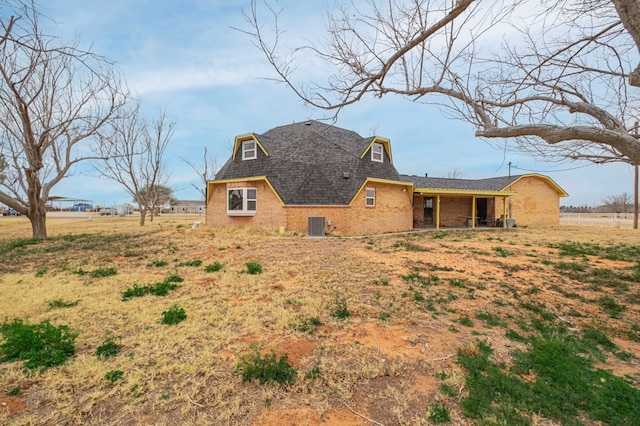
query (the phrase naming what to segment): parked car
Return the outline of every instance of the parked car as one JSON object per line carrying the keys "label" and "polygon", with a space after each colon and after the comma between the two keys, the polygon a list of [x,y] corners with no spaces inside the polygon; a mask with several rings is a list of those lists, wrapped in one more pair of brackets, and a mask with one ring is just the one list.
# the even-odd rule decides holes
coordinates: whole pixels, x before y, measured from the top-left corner
{"label": "parked car", "polygon": [[7,208],[9,209],[4,210],[2,214],[4,216],[19,216],[21,215],[19,212],[12,208]]}
{"label": "parked car", "polygon": [[102,216],[107,215],[114,215],[118,213],[112,208],[108,207],[102,209],[99,214]]}

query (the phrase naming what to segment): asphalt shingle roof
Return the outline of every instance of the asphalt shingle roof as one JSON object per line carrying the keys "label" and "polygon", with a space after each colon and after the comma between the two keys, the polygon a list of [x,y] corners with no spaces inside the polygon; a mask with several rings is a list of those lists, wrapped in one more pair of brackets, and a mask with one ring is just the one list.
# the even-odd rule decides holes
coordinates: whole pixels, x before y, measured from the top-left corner
{"label": "asphalt shingle roof", "polygon": [[480,191],[493,191],[497,192],[502,190],[512,183],[519,179],[523,175],[516,175],[474,180],[468,179],[459,179],[432,177],[424,177],[409,175],[402,175],[401,178],[404,181],[413,183],[415,188],[441,190],[457,190]]}
{"label": "asphalt shingle roof", "polygon": [[240,155],[230,158],[216,176],[216,180],[238,179],[259,176],[266,176],[285,203],[291,205],[347,205],[368,177],[396,181],[401,181],[400,176],[385,152],[383,163],[373,162],[368,151],[362,158],[362,155],[373,140],[373,137],[364,138],[355,132],[316,121],[309,121],[277,127],[255,137],[267,152],[268,156],[258,148],[257,159],[243,161]]}

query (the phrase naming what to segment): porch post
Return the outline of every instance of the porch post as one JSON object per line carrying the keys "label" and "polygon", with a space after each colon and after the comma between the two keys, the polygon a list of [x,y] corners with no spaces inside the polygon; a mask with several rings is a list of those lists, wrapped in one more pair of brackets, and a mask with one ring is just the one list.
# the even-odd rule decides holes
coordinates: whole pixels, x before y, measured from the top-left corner
{"label": "porch post", "polygon": [[476,219],[476,196],[472,196],[472,208],[471,217],[472,221],[471,226],[472,229],[475,229]]}
{"label": "porch post", "polygon": [[507,200],[508,196],[504,196],[506,197],[503,197],[503,221],[502,225],[503,229],[506,229],[507,227]]}
{"label": "porch post", "polygon": [[439,230],[440,228],[440,195],[436,195],[436,203],[435,220],[436,230]]}

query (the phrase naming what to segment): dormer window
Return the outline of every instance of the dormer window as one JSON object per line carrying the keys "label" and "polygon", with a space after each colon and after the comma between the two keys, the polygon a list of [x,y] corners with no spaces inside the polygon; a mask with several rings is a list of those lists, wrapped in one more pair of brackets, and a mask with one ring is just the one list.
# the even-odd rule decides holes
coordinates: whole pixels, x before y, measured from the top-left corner
{"label": "dormer window", "polygon": [[384,148],[382,144],[378,143],[373,143],[371,147],[371,160],[375,162],[383,162],[384,160]]}
{"label": "dormer window", "polygon": [[256,142],[253,140],[242,141],[242,160],[247,160],[256,159],[257,157],[257,151]]}

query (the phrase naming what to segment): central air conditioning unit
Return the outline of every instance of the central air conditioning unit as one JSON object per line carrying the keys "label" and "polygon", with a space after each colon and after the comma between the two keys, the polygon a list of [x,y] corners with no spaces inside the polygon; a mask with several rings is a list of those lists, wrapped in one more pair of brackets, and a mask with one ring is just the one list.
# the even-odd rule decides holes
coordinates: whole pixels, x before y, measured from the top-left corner
{"label": "central air conditioning unit", "polygon": [[315,216],[309,216],[308,219],[308,237],[325,237],[325,217]]}

